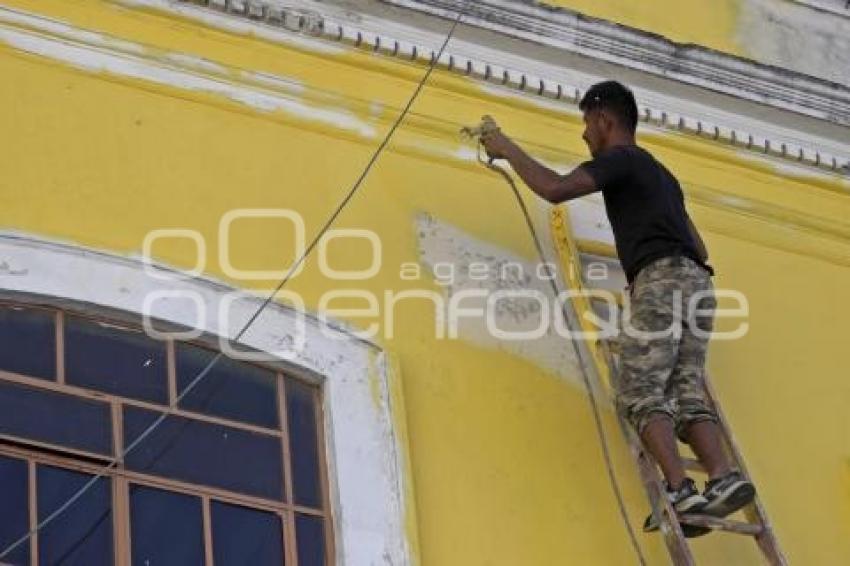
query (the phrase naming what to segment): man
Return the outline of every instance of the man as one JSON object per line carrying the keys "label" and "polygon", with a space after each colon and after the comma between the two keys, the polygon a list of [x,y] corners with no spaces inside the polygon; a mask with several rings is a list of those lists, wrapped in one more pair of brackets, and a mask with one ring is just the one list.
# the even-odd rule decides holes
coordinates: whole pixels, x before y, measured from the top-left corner
{"label": "man", "polygon": [[[616,81],[607,81],[592,86],[579,104],[586,127],[582,136],[593,158],[563,177],[527,155],[519,146],[498,130],[482,134],[482,142],[489,157],[507,159],[529,188],[549,202],[559,203],[601,190],[615,239],[617,252],[629,284],[631,309],[620,336],[620,369],[616,386],[617,409],[628,419],[659,464],[665,477],[668,497],[678,513],[700,513],[723,517],[753,501],[755,487],[732,469],[722,445],[716,413],[706,398],[702,387],[708,336],[713,326],[715,302],[707,251],[685,208],[683,194],[677,179],[634,140],[639,113],[631,90]],[[699,493],[693,480],[687,477],[677,449],[676,437],[689,444],[710,476],[703,494]],[[683,525],[686,536],[697,536],[709,532],[706,528]],[[645,525],[646,530],[658,528],[651,516]]]}

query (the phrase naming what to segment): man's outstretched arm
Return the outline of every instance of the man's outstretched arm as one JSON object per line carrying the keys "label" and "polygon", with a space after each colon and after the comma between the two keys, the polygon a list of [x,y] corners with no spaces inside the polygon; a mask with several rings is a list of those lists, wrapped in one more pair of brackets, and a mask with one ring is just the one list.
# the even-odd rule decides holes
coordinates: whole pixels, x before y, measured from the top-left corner
{"label": "man's outstretched arm", "polygon": [[531,190],[549,202],[558,203],[573,199],[594,192],[597,188],[592,177],[580,167],[567,175],[561,175],[536,161],[525,152],[515,143],[498,130],[482,135],[482,142],[489,157],[507,159],[513,168]]}

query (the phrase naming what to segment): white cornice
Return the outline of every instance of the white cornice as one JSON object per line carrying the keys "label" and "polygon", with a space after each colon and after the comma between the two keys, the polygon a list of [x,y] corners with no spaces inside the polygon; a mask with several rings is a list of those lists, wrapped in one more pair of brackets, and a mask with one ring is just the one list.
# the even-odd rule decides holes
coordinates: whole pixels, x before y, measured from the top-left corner
{"label": "white cornice", "polygon": [[[296,4],[281,0],[112,0],[125,5],[152,8],[199,20],[207,25],[238,31],[235,26],[248,26],[259,35],[286,33],[302,39],[306,48],[313,44],[342,44],[368,50],[389,57],[426,63],[434,56],[445,36],[440,33],[371,14],[365,10],[354,12],[350,7],[312,0],[298,0]],[[845,175],[850,174],[850,143],[778,125],[774,122],[654,90],[635,88],[643,121],[656,127],[687,133],[754,152]],[[454,38],[440,61],[441,67],[480,81],[513,89],[530,99],[548,99],[556,104],[561,102],[574,109],[584,89],[601,78],[572,68],[541,61],[495,47]],[[498,4],[508,4],[521,12],[544,12],[555,18],[564,18],[564,10],[543,8],[526,2],[476,1],[472,16],[463,21],[487,21],[479,12]],[[837,116],[845,103],[840,86],[786,72],[788,77],[803,79],[822,99],[837,88],[841,95],[831,102]],[[456,5],[460,0],[380,0],[387,3],[425,8],[444,15],[450,15],[450,8],[435,8],[435,4]],[[611,28],[608,41],[616,41],[642,32],[573,14],[573,20]],[[769,83],[769,75],[777,69],[730,57],[726,63],[732,71],[740,71],[742,81],[750,65],[767,73],[762,81]],[[704,50],[697,57],[708,57],[701,68],[710,67],[714,57],[724,59],[723,55]],[[643,34],[649,48],[670,42],[660,37]],[[790,99],[774,105],[787,110],[792,109]],[[850,93],[848,89],[846,104],[850,124]],[[736,96],[748,100],[752,98],[739,91]],[[756,78],[747,78],[754,85]]]}
{"label": "white cornice", "polygon": [[711,90],[837,123],[850,126],[850,87],[719,52],[697,45],[678,44],[658,35],[587,16],[565,8],[558,8],[527,0],[379,0],[385,3],[453,19],[459,11],[465,10],[464,22],[470,25],[498,32],[507,36],[576,53]]}
{"label": "white cornice", "polygon": [[[198,5],[202,0],[112,0],[122,5],[162,11],[234,33],[248,34],[331,58],[357,47],[390,58],[428,63],[444,39],[443,32],[426,29],[324,3],[301,0],[297,7],[285,6],[278,0],[228,0],[209,0],[209,5]],[[643,121],[653,130],[672,130],[735,146],[743,152],[770,156],[815,169],[846,175],[850,174],[850,143],[782,126],[770,121],[659,91],[635,87]],[[526,100],[574,113],[583,89],[602,78],[567,66],[549,63],[501,49],[461,39],[453,39],[440,62],[441,67],[480,82],[485,87],[508,95],[512,90]],[[219,92],[241,101],[246,99],[244,88],[253,89],[248,99],[264,107],[271,105],[297,114],[303,107],[301,97],[278,92],[281,80],[270,86],[266,77],[246,72],[237,73],[243,78],[235,82],[232,72],[216,72],[214,63],[176,55],[168,61],[153,61],[154,66],[167,67],[154,73],[156,81],[188,64],[191,69],[190,74],[180,79],[192,80],[194,87]],[[49,48],[66,50],[49,56],[75,59],[75,65],[91,65],[90,55],[113,60],[138,58],[141,47],[42,18],[37,26],[31,22],[25,26],[31,30],[44,26],[43,33],[73,36],[82,50],[77,56],[66,51],[78,49],[68,44]],[[363,125],[350,114],[322,111],[318,117],[330,124],[340,124],[361,134]],[[25,14],[4,8],[4,19],[11,24]],[[19,36],[23,29],[12,27],[7,32]],[[89,47],[90,35],[100,38]],[[314,119],[314,109],[306,108]],[[51,29],[58,24],[63,30]]]}

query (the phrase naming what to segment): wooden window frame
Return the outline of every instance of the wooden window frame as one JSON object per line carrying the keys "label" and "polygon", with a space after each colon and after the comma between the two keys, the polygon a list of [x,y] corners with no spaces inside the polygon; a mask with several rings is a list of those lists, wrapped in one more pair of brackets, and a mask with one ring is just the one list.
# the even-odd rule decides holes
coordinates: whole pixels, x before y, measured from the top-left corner
{"label": "wooden window frame", "polygon": [[[325,564],[335,564],[332,512],[329,498],[327,460],[324,448],[325,437],[321,387],[267,364],[239,361],[243,364],[257,366],[273,372],[277,387],[276,401],[280,423],[278,428],[272,429],[235,420],[176,408],[176,340],[165,340],[168,406],[89,389],[67,383],[65,379],[65,351],[64,328],[66,314],[133,332],[143,332],[141,327],[125,321],[59,307],[35,305],[3,300],[0,308],[23,308],[54,312],[56,369],[55,381],[0,370],[0,380],[38,390],[56,392],[106,404],[110,407],[113,456],[109,456],[10,435],[0,435],[0,455],[21,459],[27,462],[29,479],[30,530],[35,529],[38,521],[37,510],[36,465],[49,465],[89,474],[102,474],[112,482],[113,543],[116,566],[130,566],[131,558],[129,484],[136,484],[199,497],[203,505],[204,551],[208,566],[213,564],[212,533],[210,506],[213,500],[274,513],[281,519],[285,564],[297,564],[296,514],[309,515],[321,518],[324,524]],[[239,493],[231,490],[191,483],[126,469],[123,460],[123,410],[125,406],[146,409],[216,425],[224,426],[279,439],[281,447],[284,499],[280,501]],[[297,380],[308,385],[313,392],[321,498],[321,509],[294,504],[294,496],[286,392],[288,380]],[[38,564],[38,532],[29,541],[32,566]],[[201,340],[180,342],[209,349],[209,344]],[[116,465],[106,469],[114,459]]]}

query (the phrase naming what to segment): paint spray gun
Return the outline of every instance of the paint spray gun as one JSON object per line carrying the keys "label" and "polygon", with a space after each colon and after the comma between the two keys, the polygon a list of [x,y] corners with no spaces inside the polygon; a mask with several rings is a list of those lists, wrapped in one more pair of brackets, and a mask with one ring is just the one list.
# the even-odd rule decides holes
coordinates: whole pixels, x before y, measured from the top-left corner
{"label": "paint spray gun", "polygon": [[500,128],[493,118],[489,115],[485,115],[479,125],[472,127],[463,127],[461,130],[461,134],[470,139],[478,140],[478,151],[479,149],[478,159],[480,162],[485,163],[489,166],[493,164],[494,158],[491,158],[486,162],[482,159],[480,151],[481,147],[480,137],[484,134],[489,132],[500,131]]}

